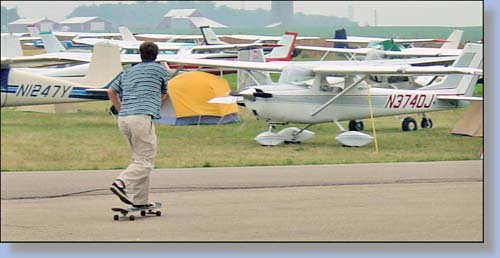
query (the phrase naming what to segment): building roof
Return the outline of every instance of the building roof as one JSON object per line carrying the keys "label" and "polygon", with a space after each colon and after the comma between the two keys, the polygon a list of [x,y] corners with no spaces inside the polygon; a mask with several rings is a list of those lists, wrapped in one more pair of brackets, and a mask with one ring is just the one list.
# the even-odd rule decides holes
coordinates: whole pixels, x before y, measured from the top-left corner
{"label": "building roof", "polygon": [[179,18],[189,17],[197,12],[197,10],[195,9],[173,9],[168,12],[168,13],[164,15],[164,17]]}
{"label": "building roof", "polygon": [[100,17],[73,17],[66,20],[59,22],[62,24],[75,24],[88,22],[95,19],[99,18]]}
{"label": "building roof", "polygon": [[28,18],[24,19],[19,19],[15,21],[8,23],[11,24],[33,24],[38,23],[45,20],[48,20],[53,22],[52,20],[45,18]]}

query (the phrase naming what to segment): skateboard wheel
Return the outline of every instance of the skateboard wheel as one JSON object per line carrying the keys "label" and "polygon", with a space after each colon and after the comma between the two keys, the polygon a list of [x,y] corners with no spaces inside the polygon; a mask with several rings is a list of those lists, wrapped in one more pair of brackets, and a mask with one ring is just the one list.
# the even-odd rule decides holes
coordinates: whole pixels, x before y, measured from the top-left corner
{"label": "skateboard wheel", "polygon": [[135,216],[134,215],[130,215],[129,218],[131,221],[135,220]]}
{"label": "skateboard wheel", "polygon": [[156,211],[156,216],[161,216],[161,211]]}
{"label": "skateboard wheel", "polygon": [[146,216],[146,211],[141,211],[140,215],[141,213],[141,216]]}
{"label": "skateboard wheel", "polygon": [[114,215],[113,218],[115,221],[118,220],[119,220],[119,216],[118,215]]}

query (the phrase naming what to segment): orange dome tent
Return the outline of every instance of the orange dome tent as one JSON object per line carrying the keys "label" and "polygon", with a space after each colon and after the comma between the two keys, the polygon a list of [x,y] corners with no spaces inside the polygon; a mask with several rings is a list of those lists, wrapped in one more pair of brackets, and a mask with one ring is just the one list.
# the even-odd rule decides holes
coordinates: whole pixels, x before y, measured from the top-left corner
{"label": "orange dome tent", "polygon": [[230,88],[227,81],[219,77],[205,72],[195,71],[193,72],[186,72],[178,75],[169,81],[168,88],[168,99],[163,103],[161,111],[161,118],[155,121],[161,123],[175,125],[212,124],[222,124],[240,122],[238,114],[238,108],[236,103],[230,104],[219,104],[207,103],[211,99],[217,97],[227,96],[230,91]]}

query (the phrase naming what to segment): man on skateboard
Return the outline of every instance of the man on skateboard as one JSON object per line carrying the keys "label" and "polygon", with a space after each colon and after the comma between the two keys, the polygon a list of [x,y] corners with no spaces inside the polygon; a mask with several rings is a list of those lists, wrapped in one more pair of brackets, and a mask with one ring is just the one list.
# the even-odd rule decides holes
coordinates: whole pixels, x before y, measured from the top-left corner
{"label": "man on skateboard", "polygon": [[155,206],[149,202],[149,195],[150,173],[154,167],[154,161],[157,151],[157,139],[154,124],[152,120],[160,117],[161,102],[167,98],[167,87],[169,75],[163,66],[155,62],[158,52],[158,46],[152,42],[143,42],[140,47],[141,62],[119,76],[112,82],[108,91],[109,98],[119,113],[117,122],[120,130],[127,142],[131,151],[131,163],[117,178],[111,185],[110,190],[119,197],[122,202],[137,208],[145,208]]}

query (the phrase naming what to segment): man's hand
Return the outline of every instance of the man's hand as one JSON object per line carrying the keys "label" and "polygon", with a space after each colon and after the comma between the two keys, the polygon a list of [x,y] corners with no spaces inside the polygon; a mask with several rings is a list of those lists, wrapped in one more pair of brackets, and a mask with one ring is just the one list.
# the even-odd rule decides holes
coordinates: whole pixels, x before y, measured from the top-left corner
{"label": "man's hand", "polygon": [[107,90],[108,96],[113,105],[116,109],[119,112],[121,109],[121,102],[119,98],[119,95],[114,89],[110,88]]}

